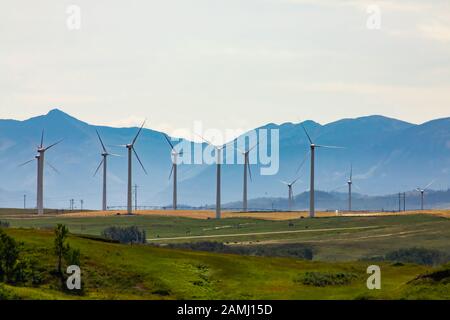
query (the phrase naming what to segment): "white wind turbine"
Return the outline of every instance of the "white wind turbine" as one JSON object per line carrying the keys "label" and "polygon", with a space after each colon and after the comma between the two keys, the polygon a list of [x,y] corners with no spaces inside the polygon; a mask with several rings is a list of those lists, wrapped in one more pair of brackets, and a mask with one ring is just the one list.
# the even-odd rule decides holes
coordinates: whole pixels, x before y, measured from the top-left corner
{"label": "white wind turbine", "polygon": [[431,181],[428,185],[423,188],[417,187],[419,188],[416,188],[417,191],[421,193],[421,210],[424,210],[424,194],[428,187],[429,187],[433,184],[435,180]]}
{"label": "white wind turbine", "polygon": [[225,149],[228,144],[234,142],[234,141],[229,142],[229,143],[218,146],[205,139],[204,137],[198,135],[202,140],[215,149],[216,157],[216,219],[221,219],[221,170],[222,154],[222,150]]}
{"label": "white wind turbine", "polygon": [[350,174],[348,182],[347,180],[348,188],[348,211],[351,212],[352,210],[352,183],[353,185],[352,176],[352,164],[350,168]]}
{"label": "white wind turbine", "polygon": [[315,217],[315,196],[314,192],[315,192],[314,186],[315,180],[315,149],[318,148],[325,148],[342,149],[342,147],[320,145],[314,144],[312,140],[304,126],[302,124],[302,127],[309,141],[310,145],[311,159],[310,164],[311,162],[310,177],[310,216],[311,218]]}
{"label": "white wind turbine", "polygon": [[138,155],[134,147],[135,144],[140,134],[145,123],[145,120],[139,129],[136,135],[133,139],[131,143],[124,145],[119,145],[122,147],[126,147],[128,152],[128,172],[127,195],[127,214],[131,215],[132,213],[132,156],[134,152],[134,154],[145,174],[147,175],[147,172]]}
{"label": "white wind turbine", "polygon": [[249,155],[252,150],[256,147],[258,146],[258,142],[257,144],[245,151],[246,150],[241,150],[237,148],[237,149],[244,157],[244,162],[243,183],[243,212],[247,212],[248,210],[248,188],[247,186],[248,182],[247,173],[251,181],[252,181],[252,177],[249,159]]}
{"label": "white wind turbine", "polygon": [[293,205],[294,196],[293,193],[293,185],[300,179],[299,177],[297,178],[291,182],[288,182],[280,180],[280,182],[288,186],[288,210],[291,211],[292,211]]}
{"label": "white wind turbine", "polygon": [[102,140],[100,135],[96,129],[96,132],[102,148],[102,151],[101,155],[103,159],[102,160],[98,166],[94,174],[95,177],[101,166],[102,167],[103,165],[103,179],[102,198],[102,210],[105,211],[107,210],[107,157],[111,155],[113,156],[117,156],[119,155],[109,153],[106,148]]}
{"label": "white wind turbine", "polygon": [[172,167],[170,172],[169,179],[173,176],[173,210],[177,210],[177,174],[178,156],[183,154],[181,150],[181,152],[176,150],[175,147],[170,140],[167,135],[163,133],[164,136],[168,144],[170,145],[171,149],[172,163]]}
{"label": "white wind turbine", "polygon": [[45,152],[59,143],[63,140],[60,140],[46,147],[44,145],[44,130],[42,130],[40,145],[36,148],[38,153],[35,157],[35,159],[30,160],[20,165],[21,166],[25,165],[37,159],[37,207],[38,215],[44,215],[44,192],[43,188],[44,176],[44,165],[46,164],[50,166],[54,171],[58,173],[58,171],[49,163],[45,159]]}

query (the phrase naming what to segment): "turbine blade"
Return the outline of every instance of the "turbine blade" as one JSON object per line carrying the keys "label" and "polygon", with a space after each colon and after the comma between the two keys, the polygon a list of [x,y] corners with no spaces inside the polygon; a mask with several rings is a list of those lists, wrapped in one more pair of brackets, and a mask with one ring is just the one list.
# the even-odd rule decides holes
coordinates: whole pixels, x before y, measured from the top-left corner
{"label": "turbine blade", "polygon": [[94,178],[98,172],[104,161],[104,159],[102,159],[102,160],[98,166],[94,174],[93,175]]}
{"label": "turbine blade", "polygon": [[351,163],[350,174],[350,181],[352,181],[352,165]]}
{"label": "turbine blade", "polygon": [[17,166],[20,167],[25,166],[25,165],[34,161],[35,161],[35,159],[31,159],[31,160],[25,162]]}
{"label": "turbine blade", "polygon": [[44,138],[44,129],[42,129],[41,138],[40,144],[40,148],[44,147],[43,146]]}
{"label": "turbine blade", "polygon": [[206,143],[209,145],[214,146],[216,148],[218,147],[213,144],[213,143],[206,139],[202,136],[196,133],[194,134],[196,135],[200,138]]}
{"label": "turbine blade", "polygon": [[44,162],[54,171],[58,174],[60,174],[60,173],[52,164],[47,161]]}
{"label": "turbine blade", "polygon": [[109,153],[106,155],[118,157],[122,157],[122,155]]}
{"label": "turbine blade", "polygon": [[293,181],[291,183],[292,186],[301,178],[299,177],[297,178]]}
{"label": "turbine blade", "polygon": [[310,152],[310,149],[305,155],[304,159],[302,161],[296,171],[296,174],[298,174],[298,173],[305,163]]}
{"label": "turbine blade", "polygon": [[102,148],[104,152],[104,153],[108,153],[102,140],[100,136],[98,131],[96,130],[97,135],[102,147]]}
{"label": "turbine blade", "polygon": [[135,149],[134,148],[133,146],[132,149],[135,155],[143,170],[146,175],[148,174],[138,155]]}
{"label": "turbine blade", "polygon": [[45,148],[44,151],[46,151],[51,148],[55,146],[63,141],[63,139],[62,139],[58,141]]}
{"label": "turbine blade", "polygon": [[251,164],[247,164],[248,171],[250,180],[250,181],[254,182],[252,180],[252,175],[250,165]]}
{"label": "turbine blade", "polygon": [[320,145],[316,145],[316,147],[328,148],[335,149],[345,149],[345,147],[335,146]]}
{"label": "turbine blade", "polygon": [[303,125],[302,123],[301,125],[310,143],[310,144],[314,144],[313,143],[306,129]]}
{"label": "turbine blade", "polygon": [[141,126],[133,140],[131,144],[134,145],[137,139],[141,132],[143,127],[145,124],[146,120],[145,119]]}
{"label": "turbine blade", "polygon": [[251,151],[259,145],[259,142],[257,142],[254,146],[249,149],[248,152],[250,152]]}
{"label": "turbine blade", "polygon": [[289,183],[285,181],[281,180],[279,180],[280,182],[284,184],[289,186]]}
{"label": "turbine blade", "polygon": [[170,146],[172,150],[174,150],[174,146],[168,137],[165,133],[162,133],[164,136],[167,142]]}
{"label": "turbine blade", "polygon": [[437,179],[433,179],[424,189],[423,187],[424,190],[431,186],[435,181]]}
{"label": "turbine blade", "polygon": [[174,169],[174,163],[171,167],[171,169],[168,179],[169,181],[173,173]]}

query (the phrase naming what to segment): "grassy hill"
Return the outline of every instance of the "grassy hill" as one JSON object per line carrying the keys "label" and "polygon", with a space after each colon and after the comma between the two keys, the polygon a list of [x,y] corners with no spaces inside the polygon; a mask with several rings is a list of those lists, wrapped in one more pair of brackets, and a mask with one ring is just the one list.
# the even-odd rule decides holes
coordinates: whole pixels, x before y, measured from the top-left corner
{"label": "grassy hill", "polygon": [[[336,263],[300,260],[288,258],[257,257],[178,250],[142,245],[123,245],[96,240],[70,234],[69,241],[71,246],[81,250],[82,281],[84,290],[82,295],[72,295],[59,290],[59,280],[52,275],[57,260],[53,253],[53,231],[26,229],[5,229],[6,233],[19,241],[23,242],[24,254],[33,257],[36,262],[34,269],[39,273],[40,283],[23,287],[4,285],[0,287],[0,297],[32,299],[368,299],[425,299],[450,299],[450,285],[448,279],[422,276],[437,271],[431,267],[386,263],[380,263],[382,274],[382,289],[373,291],[366,288],[368,262],[342,262]],[[319,286],[319,282],[306,284],[304,279],[309,276],[308,272],[315,272],[318,277],[334,277],[340,274],[346,279],[345,283]]]}

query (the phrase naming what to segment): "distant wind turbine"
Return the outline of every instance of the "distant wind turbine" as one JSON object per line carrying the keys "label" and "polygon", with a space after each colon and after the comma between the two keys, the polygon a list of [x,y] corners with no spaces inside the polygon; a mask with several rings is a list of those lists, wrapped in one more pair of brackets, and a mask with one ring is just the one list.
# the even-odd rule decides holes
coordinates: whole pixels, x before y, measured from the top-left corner
{"label": "distant wind turbine", "polygon": [[37,148],[38,155],[35,156],[35,159],[30,160],[20,165],[21,166],[25,165],[37,159],[37,207],[38,215],[44,215],[44,192],[43,188],[44,174],[44,165],[46,164],[50,166],[54,171],[58,173],[54,166],[45,161],[45,152],[51,148],[62,142],[62,139],[46,147],[44,145],[44,130],[42,130],[40,144]]}
{"label": "distant wind turbine", "polygon": [[170,172],[169,179],[173,176],[173,210],[177,210],[177,168],[178,156],[183,154],[182,153],[182,152],[176,150],[174,146],[166,134],[163,133],[164,136],[168,144],[170,145],[171,149],[172,163],[172,167]]}
{"label": "distant wind turbine", "polygon": [[126,147],[128,151],[128,173],[127,196],[127,214],[131,215],[132,213],[132,156],[134,152],[134,154],[145,174],[147,175],[147,172],[138,155],[136,151],[134,146],[140,134],[145,123],[145,121],[144,121],[138,131],[136,135],[133,139],[131,143],[125,145],[121,145],[122,147]]}
{"label": "distant wind turbine", "polygon": [[94,174],[95,177],[97,173],[102,166],[103,166],[103,180],[102,199],[102,210],[105,211],[107,210],[107,157],[111,155],[114,156],[119,156],[115,154],[110,154],[107,150],[104,144],[98,131],[96,129],[96,132],[102,148],[102,152],[101,155],[103,158],[99,165],[98,166]]}
{"label": "distant wind turbine", "polygon": [[293,191],[293,185],[301,178],[297,178],[290,183],[285,181],[280,180],[280,182],[288,186],[288,207],[289,211],[291,211],[293,207],[293,202],[294,198]]}
{"label": "distant wind turbine", "polygon": [[244,157],[244,161],[243,182],[243,212],[247,212],[248,210],[248,190],[247,186],[248,182],[247,174],[249,175],[250,181],[252,181],[252,177],[250,165],[249,160],[249,155],[252,150],[256,147],[258,146],[258,142],[257,144],[245,151],[244,150],[236,149],[240,152],[241,152]]}
{"label": "distant wind turbine", "polygon": [[348,211],[351,212],[352,210],[352,183],[353,185],[352,176],[352,166],[351,164],[350,170],[350,174],[348,182],[347,181],[348,187]]}
{"label": "distant wind turbine", "polygon": [[315,162],[315,148],[327,148],[342,149],[342,147],[320,145],[314,144],[312,140],[304,126],[302,124],[302,127],[310,143],[311,158],[310,181],[310,216],[311,218],[315,217],[315,200],[314,196],[315,196],[314,192],[315,192],[314,188],[315,178],[314,174],[315,166],[314,168]]}
{"label": "distant wind turbine", "polygon": [[215,145],[201,136],[199,136],[201,139],[216,150],[216,219],[221,219],[221,170],[222,154],[222,150],[226,148],[227,144],[234,142],[232,141],[226,144],[224,144],[220,146]]}
{"label": "distant wind turbine", "polygon": [[421,210],[424,210],[424,193],[427,189],[429,187],[433,184],[435,180],[431,181],[428,185],[423,188],[417,187],[419,188],[416,188],[417,191],[421,193]]}

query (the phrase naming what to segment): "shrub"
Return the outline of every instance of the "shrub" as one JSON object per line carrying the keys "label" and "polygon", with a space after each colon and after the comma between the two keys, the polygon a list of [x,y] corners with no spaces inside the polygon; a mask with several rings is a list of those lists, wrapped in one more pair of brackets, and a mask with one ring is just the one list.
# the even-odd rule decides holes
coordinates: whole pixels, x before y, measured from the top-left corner
{"label": "shrub", "polygon": [[0,221],[0,228],[8,228],[10,225],[10,223],[6,221]]}
{"label": "shrub", "polygon": [[385,256],[385,260],[394,262],[407,263],[413,263],[425,265],[438,265],[447,262],[449,258],[446,254],[437,250],[428,249],[422,248],[418,248],[414,247],[414,248],[401,249],[389,252]]}
{"label": "shrub", "polygon": [[145,230],[140,230],[137,226],[123,227],[113,227],[115,226],[104,229],[102,233],[102,236],[108,239],[118,241],[121,243],[127,244],[142,243],[146,243],[146,234]]}
{"label": "shrub", "polygon": [[0,229],[0,280],[7,281],[5,282],[10,282],[14,280],[15,273],[17,272],[17,263],[19,256],[19,252],[20,252],[18,243],[11,237],[6,234]]}
{"label": "shrub", "polygon": [[346,285],[350,283],[358,277],[355,273],[341,272],[333,273],[329,272],[306,272],[293,281],[307,285],[319,287],[331,286],[340,285]]}
{"label": "shrub", "polygon": [[167,245],[171,248],[187,249],[201,251],[247,255],[262,256],[285,257],[292,257],[307,260],[313,260],[314,252],[312,247],[300,244],[265,245],[241,246],[232,246],[219,242],[213,242],[205,241],[203,242],[181,243]]}

